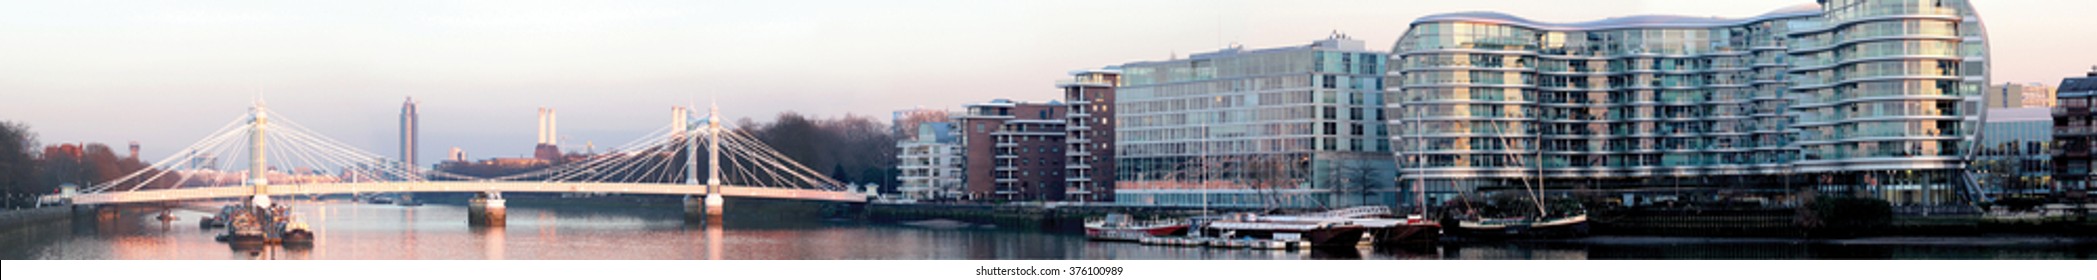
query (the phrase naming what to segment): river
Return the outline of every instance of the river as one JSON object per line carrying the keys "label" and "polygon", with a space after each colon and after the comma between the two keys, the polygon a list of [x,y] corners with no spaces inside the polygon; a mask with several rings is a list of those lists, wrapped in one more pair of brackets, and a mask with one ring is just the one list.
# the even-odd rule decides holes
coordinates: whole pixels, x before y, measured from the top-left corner
{"label": "river", "polygon": [[1325,249],[1288,251],[1150,246],[1128,243],[1091,242],[1081,236],[948,223],[878,224],[844,220],[804,221],[746,216],[753,214],[730,212],[731,220],[711,223],[686,223],[677,207],[597,207],[512,205],[505,228],[469,227],[463,205],[396,206],[337,202],[299,202],[293,206],[318,233],[313,246],[234,246],[212,240],[217,231],[200,230],[196,222],[207,213],[175,209],[178,221],[164,223],[144,213],[103,218],[84,216],[65,221],[0,230],[0,259],[811,259],[1383,259],[2090,259],[2094,248],[2088,243],[2062,243],[2056,238],[2011,237],[1967,238],[1880,238],[1829,243],[1782,239],[1747,239],[1600,237],[1566,241],[1443,244],[1434,246]]}

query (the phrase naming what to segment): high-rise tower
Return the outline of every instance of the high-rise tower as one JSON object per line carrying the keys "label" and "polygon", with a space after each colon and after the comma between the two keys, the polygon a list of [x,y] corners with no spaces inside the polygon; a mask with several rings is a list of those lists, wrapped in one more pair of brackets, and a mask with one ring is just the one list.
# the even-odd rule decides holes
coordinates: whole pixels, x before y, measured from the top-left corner
{"label": "high-rise tower", "polygon": [[417,164],[416,154],[419,146],[419,118],[417,110],[417,105],[410,96],[404,103],[400,115],[400,156],[401,162],[405,163],[409,168],[415,168]]}

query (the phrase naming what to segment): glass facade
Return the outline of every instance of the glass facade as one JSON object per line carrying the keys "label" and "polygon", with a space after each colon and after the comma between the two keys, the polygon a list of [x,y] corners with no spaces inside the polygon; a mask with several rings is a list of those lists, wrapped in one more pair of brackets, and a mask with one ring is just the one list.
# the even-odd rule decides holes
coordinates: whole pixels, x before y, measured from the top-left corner
{"label": "glass facade", "polygon": [[1984,127],[1980,139],[1979,156],[1971,163],[1982,184],[1984,194],[1996,199],[2011,197],[2030,197],[2056,193],[2051,190],[2051,155],[2054,132],[2049,108],[2035,107],[2031,108],[1993,108],[1988,110]]}
{"label": "glass facade", "polygon": [[1950,201],[1977,127],[1985,57],[1978,21],[1962,1],[1911,0],[1907,1],[1827,1],[1826,6],[1802,5],[1746,19],[1640,16],[1570,24],[1542,23],[1498,13],[1458,13],[1422,17],[1394,46],[1388,106],[1392,147],[1404,176],[1399,184],[1430,195],[1421,202],[1436,203],[1467,191],[1516,188],[1542,182],[1555,188],[1633,189],[1660,186],[1768,186],[1762,190],[1784,191],[1787,178],[1813,178],[1824,190],[1882,196],[1895,203],[1930,204]]}
{"label": "glass facade", "polygon": [[1149,205],[1243,207],[1320,207],[1390,203],[1393,172],[1382,112],[1387,54],[1363,49],[1361,41],[1335,36],[1306,46],[1251,50],[1234,48],[1165,61],[1122,64],[1122,84],[1115,89],[1115,150],[1115,202]]}

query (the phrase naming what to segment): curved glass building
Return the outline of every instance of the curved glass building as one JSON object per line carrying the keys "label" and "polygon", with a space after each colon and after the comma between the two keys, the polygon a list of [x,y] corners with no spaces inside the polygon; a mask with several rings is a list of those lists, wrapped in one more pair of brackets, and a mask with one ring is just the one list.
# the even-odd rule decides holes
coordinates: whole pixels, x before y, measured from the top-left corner
{"label": "curved glass building", "polygon": [[1825,0],[1740,19],[1670,16],[1635,16],[1576,23],[1546,23],[1489,11],[1443,14],[1419,18],[1393,48],[1387,95],[1393,151],[1401,168],[1400,187],[1417,188],[1429,196],[1418,201],[1437,203],[1471,191],[1518,188],[1539,182],[1553,189],[1600,189],[1623,193],[1626,205],[1681,189],[1723,189],[1730,192],[1766,192],[1779,195],[1810,187],[1822,191],[1881,197],[1897,204],[1933,204],[1957,201],[1967,187],[1961,172],[1979,130],[1986,65],[1985,29],[1964,0]]}

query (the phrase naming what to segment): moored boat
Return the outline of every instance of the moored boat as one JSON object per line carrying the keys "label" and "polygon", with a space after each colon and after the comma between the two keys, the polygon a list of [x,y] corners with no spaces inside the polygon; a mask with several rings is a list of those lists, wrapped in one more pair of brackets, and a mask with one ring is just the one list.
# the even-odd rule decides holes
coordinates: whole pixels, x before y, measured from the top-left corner
{"label": "moored boat", "polygon": [[199,224],[200,228],[209,229],[211,228],[224,227],[232,215],[240,206],[232,204],[221,206],[219,211],[211,216],[204,217],[199,220]]}
{"label": "moored boat", "polygon": [[314,235],[309,226],[295,215],[284,219],[285,221],[278,227],[279,237],[284,244],[310,244],[313,240]]}
{"label": "moored boat", "polygon": [[216,239],[220,241],[239,243],[260,243],[265,241],[267,229],[265,227],[266,219],[261,212],[256,209],[240,209],[232,213],[226,223],[226,231]]}
{"label": "moored boat", "polygon": [[1429,243],[1438,241],[1443,231],[1441,223],[1427,219],[1422,215],[1411,215],[1401,219],[1393,217],[1389,208],[1381,206],[1362,206],[1308,214],[1261,217],[1265,220],[1278,221],[1321,221],[1344,222],[1364,226],[1366,236],[1360,243],[1382,244]]}
{"label": "moored boat", "polygon": [[1202,227],[1203,235],[1227,239],[1258,239],[1280,241],[1305,241],[1315,247],[1356,246],[1367,231],[1367,227],[1346,221],[1318,221],[1266,219],[1250,214],[1244,214],[1238,218],[1212,221]]}
{"label": "moored boat", "polygon": [[1443,228],[1439,222],[1425,219],[1423,215],[1411,215],[1404,219],[1381,219],[1360,223],[1369,228],[1368,233],[1376,244],[1396,244],[1431,243],[1439,241],[1442,234]]}
{"label": "moored boat", "polygon": [[1459,220],[1457,229],[1457,233],[1464,236],[1490,238],[1519,238],[1523,237],[1540,238],[1575,237],[1586,236],[1589,230],[1587,216],[1584,212],[1575,215],[1537,219],[1523,217],[1492,219],[1477,219]]}
{"label": "moored boat", "polygon": [[1138,221],[1128,215],[1116,213],[1111,214],[1100,220],[1085,223],[1086,234],[1088,238],[1095,240],[1128,241],[1138,241],[1148,237],[1175,235],[1184,234],[1189,226],[1186,222],[1167,220]]}

